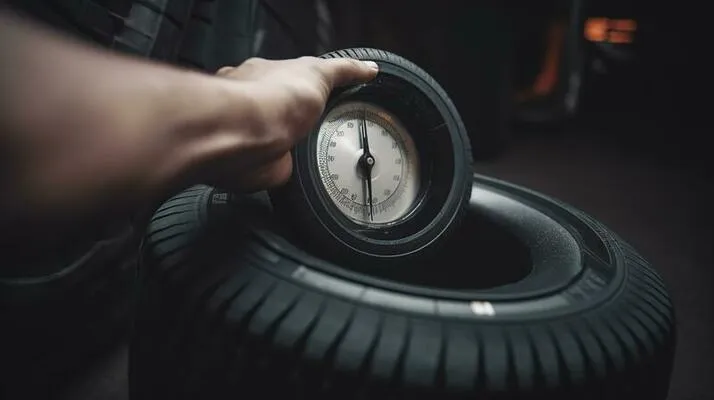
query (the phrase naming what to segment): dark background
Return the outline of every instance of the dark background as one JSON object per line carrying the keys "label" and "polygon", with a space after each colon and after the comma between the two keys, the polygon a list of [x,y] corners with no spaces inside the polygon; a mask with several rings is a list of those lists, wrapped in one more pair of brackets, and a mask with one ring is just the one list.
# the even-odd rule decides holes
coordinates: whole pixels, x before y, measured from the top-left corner
{"label": "dark background", "polygon": [[[274,21],[258,55],[271,58],[292,57],[336,48],[366,46],[386,49],[411,59],[435,76],[450,93],[465,120],[476,148],[476,171],[528,186],[579,207],[614,229],[654,264],[669,286],[677,312],[679,341],[670,395],[671,400],[704,400],[714,398],[714,384],[709,376],[714,369],[714,295],[712,291],[714,272],[710,138],[707,54],[706,15],[692,4],[633,1],[568,2],[490,1],[421,2],[397,0],[331,1],[333,21],[330,42],[321,44],[314,29],[318,20],[309,1],[265,0]],[[517,89],[527,85],[538,68],[543,50],[542,38],[553,15],[569,17],[577,4],[580,21],[592,15],[638,20],[637,41],[625,50],[631,54],[626,61],[582,39],[582,30],[575,30],[578,53],[577,63],[581,79],[577,111],[564,110],[565,83],[549,97],[526,105],[513,102]],[[126,346],[124,342],[90,365],[69,384],[64,399],[126,399]]]}

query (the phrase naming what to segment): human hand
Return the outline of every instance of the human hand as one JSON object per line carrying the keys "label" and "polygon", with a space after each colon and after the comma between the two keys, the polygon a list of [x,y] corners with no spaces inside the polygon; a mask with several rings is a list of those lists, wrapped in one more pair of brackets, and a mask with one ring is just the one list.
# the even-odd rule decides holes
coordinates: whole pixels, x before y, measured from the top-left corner
{"label": "human hand", "polygon": [[250,59],[237,67],[223,67],[216,73],[219,77],[231,79],[236,85],[239,95],[227,97],[228,107],[221,108],[226,114],[219,117],[219,127],[204,144],[209,150],[204,154],[200,173],[210,184],[240,191],[252,191],[265,189],[280,185],[288,180],[292,171],[291,148],[312,129],[322,113],[329,95],[334,87],[371,80],[377,75],[377,65],[352,59],[322,59],[314,57],[302,57],[296,59],[282,60]]}
{"label": "human hand", "polygon": [[30,219],[43,226],[47,220],[62,226],[78,225],[84,221],[148,209],[176,190],[194,184],[205,183],[241,192],[249,192],[273,187],[286,181],[291,173],[290,149],[307,134],[320,116],[330,92],[336,86],[373,79],[378,71],[364,62],[346,59],[320,59],[312,57],[275,61],[252,59],[235,68],[224,68],[215,76],[121,55],[92,47],[12,15],[0,12],[0,47],[6,51],[0,65],[7,72],[0,81],[4,101],[0,102],[0,142],[5,154],[13,155],[2,160],[4,169],[13,173],[0,175],[0,190],[10,194],[0,199],[0,222],[5,226],[29,226]]}

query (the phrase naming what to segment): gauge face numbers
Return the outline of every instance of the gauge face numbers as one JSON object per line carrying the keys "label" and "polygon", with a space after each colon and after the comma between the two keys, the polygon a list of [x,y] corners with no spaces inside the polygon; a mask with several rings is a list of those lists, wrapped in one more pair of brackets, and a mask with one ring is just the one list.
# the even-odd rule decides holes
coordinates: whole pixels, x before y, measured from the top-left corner
{"label": "gauge face numbers", "polygon": [[320,180],[330,199],[343,214],[355,222],[364,225],[382,225],[396,223],[412,211],[416,203],[420,182],[419,159],[416,147],[410,135],[399,121],[387,111],[373,104],[362,102],[352,102],[339,105],[328,112],[318,132],[317,145],[317,161]]}

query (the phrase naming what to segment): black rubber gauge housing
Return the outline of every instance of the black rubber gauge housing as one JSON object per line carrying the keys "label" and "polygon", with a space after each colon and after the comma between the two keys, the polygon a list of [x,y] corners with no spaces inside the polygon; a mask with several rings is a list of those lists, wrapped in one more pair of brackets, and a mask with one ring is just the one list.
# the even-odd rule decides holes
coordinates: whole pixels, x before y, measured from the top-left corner
{"label": "black rubber gauge housing", "polygon": [[[276,210],[298,234],[305,248],[331,261],[362,270],[390,266],[407,265],[417,257],[438,248],[461,221],[471,190],[471,150],[467,133],[457,110],[442,88],[424,71],[412,63],[398,56],[381,50],[362,48],[337,51],[321,56],[327,58],[345,57],[375,61],[381,71],[375,79],[367,83],[338,89],[333,92],[322,118],[313,132],[293,150],[294,165],[293,176],[287,185],[271,192],[271,199]],[[387,113],[385,119],[397,121],[403,127],[416,150],[420,174],[414,178],[415,192],[407,213],[385,224],[362,224],[348,217],[336,204],[322,179],[318,158],[319,130],[336,121],[327,117],[335,108],[356,103],[373,105]]]}

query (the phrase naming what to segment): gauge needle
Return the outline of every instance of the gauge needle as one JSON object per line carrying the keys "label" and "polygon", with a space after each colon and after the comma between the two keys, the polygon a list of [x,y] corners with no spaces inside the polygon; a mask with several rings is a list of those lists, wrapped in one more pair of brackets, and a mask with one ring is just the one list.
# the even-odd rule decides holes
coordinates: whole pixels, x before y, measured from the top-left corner
{"label": "gauge needle", "polygon": [[375,161],[370,152],[366,127],[366,119],[364,113],[359,125],[360,141],[362,146],[363,152],[360,162],[363,170],[364,178],[366,182],[368,199],[370,220],[373,220],[372,188],[371,179],[371,172],[374,165]]}

